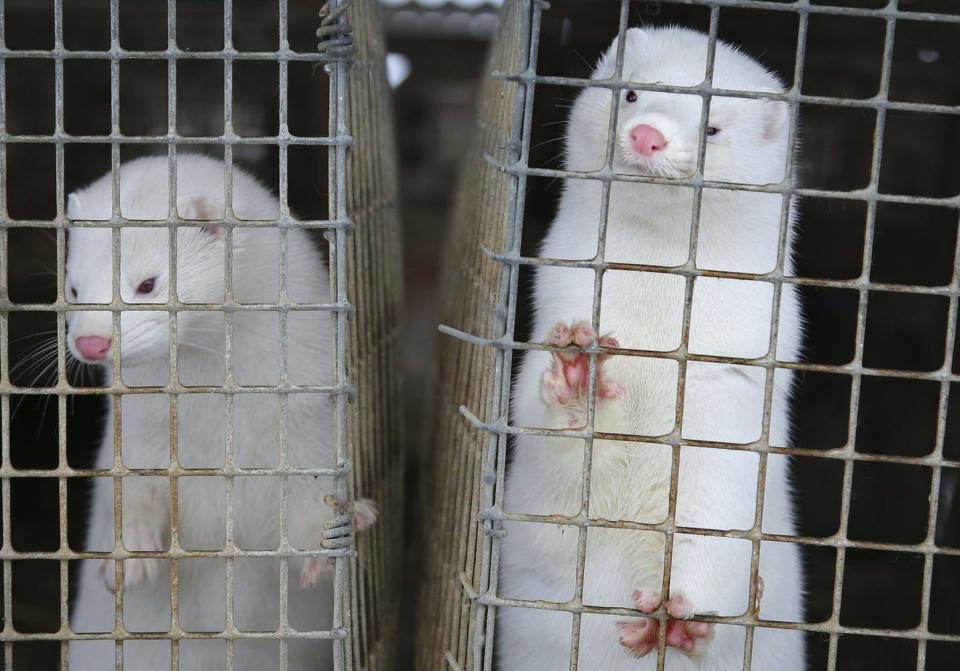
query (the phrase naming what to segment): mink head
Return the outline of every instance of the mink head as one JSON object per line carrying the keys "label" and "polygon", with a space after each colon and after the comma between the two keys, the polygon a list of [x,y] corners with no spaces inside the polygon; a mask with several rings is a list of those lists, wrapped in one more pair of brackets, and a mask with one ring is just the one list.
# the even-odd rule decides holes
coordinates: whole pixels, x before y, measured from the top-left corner
{"label": "mink head", "polygon": [[[613,151],[613,171],[623,173],[688,179],[695,174],[702,123],[703,97],[699,94],[588,87],[579,96],[572,109],[567,132],[567,168],[577,171],[595,171],[604,167],[610,125],[611,103],[619,106]],[[783,101],[713,95],[710,100],[703,174],[707,180],[751,184],[779,183],[784,177],[788,152],[789,106]],[[622,81],[675,86],[698,86],[705,81],[709,39],[704,33],[680,28],[628,29],[623,52]],[[782,93],[782,83],[759,63],[730,45],[717,41],[712,88],[763,93]],[[616,78],[617,38],[602,57],[592,77],[595,81]]]}
{"label": "mink head", "polygon": [[[155,224],[132,224],[119,229],[119,299],[125,304],[166,304],[170,296],[170,250],[176,250],[177,296],[183,303],[216,304],[224,301],[225,234],[219,223],[224,218],[224,163],[192,154],[178,158],[177,216],[186,220],[210,221],[210,225],[183,225],[171,230],[160,223],[168,219],[169,202],[167,158],[147,158],[125,164],[120,171],[120,213],[127,219],[154,220]],[[114,295],[112,229],[93,225],[69,227],[65,284],[66,300],[71,303],[108,304]],[[126,309],[120,311],[121,365],[137,365],[167,358],[169,349],[169,311]],[[112,364],[113,315],[105,305],[103,310],[67,311],[66,316],[68,331],[67,345],[72,355],[82,361],[108,366]],[[205,351],[223,346],[223,317],[215,311],[189,310],[177,312],[177,346],[193,346]],[[109,174],[69,196],[66,215],[71,222],[110,220],[112,209],[112,178]],[[277,201],[245,174],[235,169],[237,189],[234,207],[238,217],[256,219],[277,218]],[[252,199],[260,209],[245,217],[239,203]]]}

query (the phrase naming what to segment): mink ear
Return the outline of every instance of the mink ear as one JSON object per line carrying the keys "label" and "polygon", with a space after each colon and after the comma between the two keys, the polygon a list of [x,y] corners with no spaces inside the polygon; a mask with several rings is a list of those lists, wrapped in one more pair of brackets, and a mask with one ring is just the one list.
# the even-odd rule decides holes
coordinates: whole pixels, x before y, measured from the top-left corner
{"label": "mink ear", "polygon": [[192,220],[221,220],[223,217],[223,206],[215,204],[209,199],[203,196],[191,195],[186,195],[181,198],[178,203],[178,208],[179,214],[182,218]]}
{"label": "mink ear", "polygon": [[[616,74],[616,62],[619,40],[619,36],[613,40],[611,45],[601,58],[591,78],[595,80],[613,78]],[[639,42],[645,34],[643,30],[639,28],[629,28],[625,35],[626,39],[625,54],[636,49]]]}
{"label": "mink ear", "polygon": [[203,233],[212,237],[216,240],[221,241],[225,239],[224,230],[222,226],[206,226],[199,228]]}
{"label": "mink ear", "polygon": [[790,107],[787,102],[774,100],[767,100],[765,103],[763,131],[763,140],[770,142],[782,137],[788,132],[790,123]]}
{"label": "mink ear", "polygon": [[[188,196],[178,203],[179,216],[187,220],[214,221],[223,220],[223,206],[218,206],[207,198],[202,196]],[[202,226],[200,230],[218,240],[224,240],[223,226]]]}
{"label": "mink ear", "polygon": [[[785,101],[770,99],[762,99],[763,108],[762,131],[762,139],[767,142],[773,141],[784,136],[789,131],[790,117],[790,105]],[[783,94],[783,89],[767,86],[761,86],[748,90],[762,93]]]}

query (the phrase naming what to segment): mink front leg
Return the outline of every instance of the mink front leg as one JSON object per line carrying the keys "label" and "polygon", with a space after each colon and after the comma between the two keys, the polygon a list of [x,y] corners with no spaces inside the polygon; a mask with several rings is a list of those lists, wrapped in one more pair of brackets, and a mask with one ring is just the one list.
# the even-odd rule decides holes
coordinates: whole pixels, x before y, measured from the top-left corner
{"label": "mink front leg", "polygon": [[[123,548],[129,551],[167,551],[170,547],[170,492],[168,479],[164,477],[125,477],[122,482],[121,512],[122,516],[121,539]],[[153,579],[159,574],[163,559],[144,558],[123,559],[123,587],[129,589]],[[99,569],[109,590],[114,590],[116,586],[113,560],[104,560]]]}

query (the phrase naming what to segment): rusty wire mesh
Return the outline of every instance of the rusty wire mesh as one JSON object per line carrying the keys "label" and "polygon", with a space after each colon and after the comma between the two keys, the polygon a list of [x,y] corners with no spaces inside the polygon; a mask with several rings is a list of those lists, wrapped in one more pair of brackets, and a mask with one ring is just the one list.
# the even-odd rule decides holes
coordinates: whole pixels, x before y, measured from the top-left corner
{"label": "rusty wire mesh", "polygon": [[[37,668],[24,644],[47,643],[59,646],[59,668],[68,669],[67,642],[78,639],[115,641],[117,669],[122,668],[124,640],[169,640],[171,668],[177,668],[179,640],[212,639],[225,641],[227,668],[234,668],[233,643],[246,638],[278,639],[280,668],[287,668],[287,642],[297,639],[330,640],[333,659],[317,660],[318,668],[391,668],[396,664],[399,550],[402,531],[400,435],[395,332],[402,298],[393,137],[382,40],[375,1],[357,0],[341,22],[353,22],[355,50],[320,52],[290,43],[291,2],[284,0],[255,8],[271,14],[278,31],[275,50],[238,49],[233,0],[223,1],[222,48],[194,49],[179,42],[177,1],[162,2],[164,47],[131,48],[121,41],[120,0],[109,2],[109,47],[69,49],[64,42],[65,8],[62,0],[52,2],[52,48],[10,46],[5,26],[12,10],[0,11],[0,160],[7,181],[0,191],[0,342],[0,392],[2,396],[2,475],[3,573],[2,668]],[[322,234],[329,245],[331,300],[318,304],[292,304],[284,295],[278,303],[196,305],[173,300],[161,305],[127,305],[118,298],[120,229],[125,226],[196,226],[176,216],[176,163],[178,147],[221,147],[228,178],[236,147],[276,147],[281,216],[276,221],[248,222],[228,214],[224,222],[228,244],[234,227],[249,226],[308,229]],[[202,309],[242,312],[252,308],[276,312],[284,330],[286,314],[300,310],[325,311],[332,315],[335,380],[330,384],[290,385],[285,368],[278,386],[240,387],[231,378],[222,386],[185,386],[178,381],[175,356],[171,356],[171,381],[164,386],[128,387],[118,378],[107,388],[77,384],[67,376],[65,312],[89,307],[68,302],[64,285],[66,227],[112,227],[114,299],[105,307],[113,312],[114,342],[119,342],[119,311],[142,309],[167,311],[173,326],[179,311]],[[230,543],[219,551],[188,551],[175,544],[166,552],[129,552],[121,543],[108,555],[72,549],[69,539],[83,523],[67,514],[69,482],[93,476],[113,477],[118,491],[123,478],[152,475],[169,478],[172,511],[177,509],[177,478],[191,474],[225,478],[227,538],[231,538],[233,477],[240,475],[273,475],[284,479],[294,474],[335,479],[336,498],[376,497],[382,521],[352,549],[300,551],[290,545],[282,529],[280,547],[271,551],[242,550]],[[155,633],[126,631],[122,615],[123,590],[116,590],[116,629],[102,634],[77,634],[69,628],[70,563],[104,556],[111,558],[151,557],[174,560],[170,608],[176,613],[176,562],[195,557],[214,557],[226,560],[226,604],[232,604],[234,558],[248,556],[270,557],[285,567],[291,557],[329,557],[335,560],[331,627],[322,631],[298,631],[287,622],[286,570],[280,575],[280,627],[272,632],[241,631],[227,612],[225,630],[214,633],[186,631],[174,616],[171,631]],[[294,394],[312,392],[327,395],[335,408],[335,467],[302,470],[283,462],[276,469],[238,468],[230,458],[232,439],[229,419],[234,395],[249,393]],[[120,462],[121,432],[115,431],[115,465],[107,472],[76,466],[68,459],[68,400],[107,394],[118,416],[123,394],[163,393],[171,399],[171,467],[132,471]],[[161,145],[170,165],[172,216],[166,221],[133,222],[120,216],[117,182],[122,147]],[[223,468],[186,469],[176,462],[176,402],[179,394],[225,394],[226,462]],[[107,145],[114,179],[113,214],[109,221],[68,222],[65,216],[65,152],[77,145]],[[56,384],[22,386],[11,377],[10,317],[18,312],[55,314],[57,343]],[[56,246],[56,299],[50,302],[12,300],[8,274],[11,235],[28,228],[52,231]],[[56,208],[51,218],[19,217],[8,210],[9,169],[14,167],[8,146],[52,147],[55,158]],[[11,396],[55,398],[58,460],[54,468],[21,468],[11,461]],[[53,63],[53,133],[18,132],[8,128],[8,63],[26,61]],[[72,134],[64,126],[64,70],[77,61],[109,63],[109,132]],[[58,542],[54,550],[19,551],[12,540],[12,489],[32,478],[47,478],[57,482]],[[130,62],[155,62],[165,67],[165,83],[159,97],[167,104],[166,133],[123,133],[120,119],[121,69]],[[200,61],[222,66],[223,133],[184,133],[178,119],[178,69]],[[235,66],[266,61],[279,71],[273,99],[278,117],[276,134],[251,136],[235,130],[232,106],[242,85],[234,83]],[[41,560],[58,564],[59,618],[54,629],[18,631],[14,603],[26,610],[31,605],[14,599],[14,577],[18,567]],[[312,83],[328,86],[326,132],[298,134],[291,129],[289,69],[301,63],[327,73]],[[322,147],[329,160],[312,163],[314,198],[321,192],[328,202],[318,209],[325,217],[294,219],[288,201],[293,148]],[[297,3],[298,17],[308,8],[313,30],[320,25],[320,4]],[[227,244],[225,284],[230,297],[232,246]],[[286,268],[286,233],[282,232],[280,268]],[[230,204],[233,179],[225,179],[225,201]],[[170,329],[170,353],[177,350],[175,327]],[[224,334],[229,352],[232,329],[228,318]],[[284,487],[279,515],[285,520],[287,505]],[[176,253],[171,253],[171,278],[176,276]],[[105,107],[103,100],[87,100],[91,107]],[[114,516],[118,540],[121,515]]]}
{"label": "rusty wire mesh", "polygon": [[[419,668],[493,669],[495,611],[506,606],[572,612],[571,669],[577,668],[577,644],[581,613],[636,615],[636,610],[585,605],[582,600],[586,528],[601,527],[657,531],[667,537],[664,577],[670,575],[670,541],[675,533],[747,539],[752,543],[750,603],[754,604],[761,541],[782,541],[836,552],[827,618],[819,622],[793,623],[763,620],[754,607],[738,617],[702,617],[702,621],[741,625],[745,630],[744,668],[751,668],[751,643],[756,626],[808,631],[826,639],[825,668],[838,669],[840,639],[847,635],[873,641],[906,639],[916,643],[915,669],[927,669],[928,645],[960,643],[960,634],[929,626],[935,557],[958,557],[960,550],[936,539],[942,472],[960,465],[955,457],[945,455],[951,384],[960,381],[954,360],[960,275],[960,253],[955,236],[950,243],[950,280],[937,285],[878,281],[871,276],[878,207],[887,204],[944,206],[956,221],[957,195],[909,195],[880,188],[887,111],[956,116],[960,106],[894,99],[889,96],[897,22],[957,26],[960,17],[949,11],[910,11],[893,0],[873,9],[810,2],[774,3],[755,0],[685,0],[650,4],[696,6],[709,11],[709,47],[705,82],[699,87],[684,87],[624,82],[618,75],[603,81],[543,74],[538,68],[542,19],[553,8],[538,0],[507,0],[490,58],[474,150],[467,158],[448,248],[447,295],[443,320],[445,333],[439,379],[444,400],[432,456],[427,507],[433,515],[429,530],[427,580],[422,597],[430,616],[418,648]],[[869,183],[863,188],[846,190],[799,186],[792,166],[781,184],[753,186],[703,180],[701,142],[697,177],[687,180],[616,174],[610,163],[615,120],[611,124],[606,167],[593,172],[574,172],[535,165],[530,158],[534,97],[538,85],[575,89],[595,85],[617,92],[624,88],[701,94],[708,108],[710,95],[783,100],[791,104],[791,145],[795,144],[801,104],[869,110],[875,113],[869,157]],[[610,434],[593,430],[594,398],[591,390],[587,428],[575,432],[515,426],[510,417],[511,371],[516,351],[552,349],[517,337],[518,287],[521,269],[547,265],[594,270],[593,325],[599,324],[601,278],[607,269],[677,274],[687,279],[681,347],[671,352],[593,348],[589,352],[676,360],[679,365],[677,420],[673,431],[663,437]],[[528,182],[538,177],[599,180],[604,186],[604,210],[609,202],[609,184],[616,181],[689,185],[695,194],[689,259],[678,268],[604,261],[605,217],[601,214],[598,256],[584,261],[540,258],[521,252]],[[855,200],[866,204],[861,266],[852,280],[803,277],[784,272],[788,207],[783,208],[777,269],[761,274],[712,271],[696,267],[699,200],[704,188],[770,192],[832,201]],[[593,440],[638,440],[670,446],[673,456],[669,516],[662,524],[591,519],[585,501],[578,515],[532,515],[504,512],[502,503],[509,437],[522,434],[575,437],[585,442],[583,482],[589,481]],[[758,453],[759,465],[755,525],[742,531],[679,527],[674,520],[680,444]],[[765,370],[763,437],[745,445],[680,439],[686,361],[744,364]],[[750,9],[796,17],[797,37],[789,89],[783,94],[762,94],[713,88],[713,58],[721,9]],[[694,277],[719,277],[770,282],[774,293],[769,353],[759,358],[718,357],[687,352]],[[579,531],[576,596],[566,603],[503,598],[496,589],[503,520],[564,524]],[[836,462],[842,469],[838,528],[827,537],[771,534],[761,531],[766,460],[771,453]],[[838,448],[808,449],[771,446],[768,442],[773,373],[777,369],[848,376],[850,387],[846,442]],[[855,464],[869,462],[929,467],[925,535],[920,542],[875,541],[851,536],[849,526]],[[855,97],[808,94],[802,89],[810,18],[831,20],[839,17],[871,18],[883,24],[877,94]],[[849,363],[776,360],[780,290],[785,285],[853,290],[856,296],[853,352]],[[946,303],[943,357],[930,371],[865,364],[864,351],[871,292],[937,296]],[[916,554],[922,561],[919,623],[908,627],[858,625],[841,622],[848,549]],[[935,442],[930,453],[920,456],[890,455],[857,448],[862,384],[877,379],[922,380],[937,385]],[[629,0],[619,1],[619,41],[631,20]],[[595,378],[596,358],[591,356],[591,378]],[[665,661],[661,639],[659,669]]]}

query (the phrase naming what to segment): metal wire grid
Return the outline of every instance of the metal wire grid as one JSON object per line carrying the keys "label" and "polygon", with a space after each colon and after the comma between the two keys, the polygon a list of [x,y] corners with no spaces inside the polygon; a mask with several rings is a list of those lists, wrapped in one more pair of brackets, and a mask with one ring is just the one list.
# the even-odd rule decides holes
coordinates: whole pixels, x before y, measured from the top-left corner
{"label": "metal wire grid", "polygon": [[[959,209],[960,197],[934,198],[879,193],[878,184],[887,109],[958,114],[960,107],[892,102],[888,98],[896,20],[959,22],[959,16],[900,11],[895,0],[878,10],[814,5],[804,0],[786,6],[751,0],[677,0],[675,4],[702,5],[710,9],[709,47],[705,82],[695,88],[622,82],[623,36],[627,28],[629,0],[621,0],[616,77],[599,81],[536,74],[541,15],[548,5],[540,0],[518,0],[505,4],[504,18],[519,14],[522,36],[519,45],[509,26],[494,49],[521,48],[519,68],[492,72],[494,80],[518,83],[506,160],[485,156],[490,165],[505,176],[511,194],[504,225],[496,219],[479,225],[504,227],[502,252],[483,250],[503,267],[494,313],[485,315],[494,328],[490,338],[449,327],[440,328],[460,340],[494,353],[494,364],[468,404],[490,415],[485,421],[464,405],[460,411],[473,427],[490,435],[484,446],[474,435],[453,449],[475,446],[481,463],[470,482],[481,499],[471,510],[481,536],[478,561],[460,563],[459,587],[472,605],[466,634],[472,644],[466,655],[462,636],[442,639],[449,668],[491,669],[493,664],[494,612],[497,607],[524,607],[572,612],[571,669],[576,669],[581,613],[639,615],[637,610],[585,606],[582,600],[587,527],[602,527],[658,531],[666,536],[662,592],[669,593],[672,538],[677,533],[742,538],[752,541],[750,610],[740,617],[697,617],[703,621],[745,626],[744,669],[750,669],[753,633],[756,626],[810,631],[829,636],[828,669],[836,669],[840,634],[916,639],[918,671],[924,668],[928,641],[960,642],[960,635],[933,633],[928,628],[934,554],[960,556],[960,549],[936,546],[934,538],[942,467],[960,467],[960,462],[943,458],[949,388],[960,377],[952,372],[960,278],[960,245],[955,249],[952,282],[945,288],[871,282],[870,273],[878,202],[933,204]],[[580,431],[537,429],[512,425],[509,420],[510,374],[514,350],[558,350],[552,346],[514,341],[519,268],[523,266],[551,265],[595,270],[592,324],[598,330],[603,271],[610,269],[679,274],[687,279],[681,346],[672,352],[590,348],[590,386],[586,428]],[[696,93],[704,98],[697,174],[689,181],[615,174],[611,167],[618,106],[612,105],[605,168],[589,173],[530,167],[529,154],[534,93],[537,84],[608,87],[613,95],[622,89]],[[853,192],[796,187],[793,164],[780,185],[756,186],[707,181],[703,177],[705,134],[711,95],[782,100],[791,102],[790,137],[794,149],[799,103],[869,108],[876,111],[869,185]],[[783,193],[791,200],[798,195],[863,200],[868,204],[861,276],[849,281],[809,279],[783,275],[789,207],[783,207],[777,267],[771,273],[757,274],[699,270],[696,265],[700,202],[703,188]],[[673,454],[668,518],[660,525],[590,519],[584,512],[574,516],[504,513],[502,505],[507,437],[521,434],[578,438],[584,441],[582,509],[587,511],[593,440],[638,440],[669,445]],[[604,262],[604,253],[610,185],[614,180],[685,185],[694,188],[689,260],[679,268]],[[722,90],[711,85],[720,8],[737,6],[798,14],[798,43],[791,90],[781,95]],[[760,457],[754,526],[748,531],[720,531],[675,526],[677,479],[681,444],[753,452]],[[675,429],[670,435],[655,437],[594,432],[596,357],[601,353],[677,360],[679,371]],[[765,368],[764,414],[761,439],[746,446],[680,439],[687,361],[738,363]],[[767,281],[774,285],[770,346],[766,356],[750,359],[690,354],[687,350],[694,277],[716,277]],[[885,20],[885,36],[879,93],[864,100],[801,94],[809,15],[816,14],[877,17]],[[604,186],[597,257],[586,262],[520,256],[526,178],[532,176],[601,180]],[[853,469],[856,460],[929,466],[932,470],[926,538],[921,544],[852,541],[847,537]],[[936,372],[915,372],[864,367],[863,354],[869,291],[942,295],[949,298],[944,363]],[[905,551],[924,555],[921,622],[910,630],[844,626],[839,620],[847,548]],[[842,499],[839,530],[829,538],[786,536],[761,532],[767,454],[790,454],[843,461]],[[856,448],[860,387],[864,375],[938,381],[940,387],[935,450],[926,457],[913,458],[857,453]],[[851,377],[848,441],[843,447],[825,451],[779,448],[768,445],[773,374],[776,368],[845,374]],[[579,536],[575,598],[566,603],[501,598],[496,594],[502,520],[541,522],[576,526]],[[852,289],[858,293],[854,357],[848,365],[828,365],[775,361],[779,308],[783,283]],[[766,621],[756,617],[757,573],[761,541],[780,541],[837,549],[831,617],[823,623],[807,624]],[[664,667],[664,627],[660,628],[658,669]],[[467,530],[456,530],[462,542]]]}
{"label": "metal wire grid", "polygon": [[[130,51],[119,46],[119,0],[110,0],[110,47],[108,51],[69,51],[63,43],[63,0],[54,0],[54,49],[14,51],[6,47],[2,12],[0,16],[0,89],[6,90],[5,66],[7,58],[53,59],[55,82],[55,128],[52,135],[13,136],[6,131],[6,96],[0,97],[0,165],[5,173],[7,142],[50,144],[55,146],[57,213],[52,221],[12,220],[7,211],[6,189],[0,189],[0,256],[8,258],[8,229],[18,227],[53,228],[56,234],[57,298],[53,304],[14,304],[10,299],[6,270],[0,274],[0,347],[8,353],[9,312],[56,312],[58,384],[51,387],[20,388],[11,383],[8,356],[0,357],[0,408],[2,412],[2,496],[3,626],[4,668],[13,668],[13,643],[23,641],[60,641],[61,669],[68,669],[68,640],[106,639],[116,641],[116,667],[123,668],[123,640],[170,639],[172,668],[177,668],[180,639],[225,639],[227,668],[234,669],[234,640],[254,638],[279,638],[281,669],[287,669],[287,641],[294,638],[332,639],[334,669],[349,668],[355,598],[347,581],[353,549],[298,551],[289,544],[286,533],[288,474],[334,477],[336,498],[348,501],[352,492],[350,449],[348,443],[348,398],[354,391],[347,372],[347,322],[353,308],[348,299],[347,235],[352,225],[347,213],[346,153],[352,142],[347,119],[349,53],[300,53],[290,50],[288,38],[288,0],[278,0],[280,47],[276,52],[238,52],[233,46],[233,0],[224,0],[224,49],[206,52],[188,52],[177,47],[176,0],[167,0],[167,48],[161,51]],[[175,231],[169,235],[170,300],[164,305],[127,305],[119,299],[120,227],[133,225],[169,228],[200,225],[176,217],[177,145],[223,144],[225,171],[225,303],[212,305],[182,304],[176,297]],[[108,308],[113,314],[113,340],[120,343],[119,310],[155,310],[169,312],[169,383],[161,386],[126,387],[118,375],[108,388],[73,387],[66,379],[65,312]],[[66,143],[110,143],[113,181],[112,215],[109,221],[70,221],[70,227],[112,227],[113,301],[107,305],[85,306],[66,302],[64,291],[65,233],[64,147]],[[98,558],[162,558],[171,560],[171,627],[168,633],[126,632],[122,621],[123,589],[116,589],[115,631],[104,634],[71,633],[68,624],[68,561]],[[320,310],[334,313],[335,380],[331,385],[291,385],[287,372],[286,336],[281,338],[279,385],[238,387],[230,364],[233,314],[248,310],[277,311],[283,335],[289,311]],[[128,470],[120,461],[120,395],[162,392],[170,397],[170,468]],[[165,221],[133,221],[122,218],[119,206],[120,144],[167,144],[170,217]],[[127,551],[121,542],[121,478],[152,475],[169,477],[172,536],[169,552]],[[324,393],[335,402],[336,468],[293,470],[287,459],[284,431],[288,393]],[[184,551],[176,542],[177,478],[186,475],[223,475],[226,487],[226,542],[223,551]],[[213,309],[225,312],[226,382],[221,386],[182,386],[176,367],[176,315],[179,311]],[[280,296],[277,304],[237,304],[232,296],[233,230],[239,226],[277,226],[280,232]],[[167,61],[168,132],[158,136],[123,136],[119,122],[119,63],[130,58]],[[104,136],[70,136],[63,129],[63,61],[78,58],[110,58],[111,132]],[[186,59],[222,60],[224,68],[224,134],[213,137],[185,137],[176,133],[177,62]],[[216,557],[226,559],[226,628],[220,633],[200,633],[181,630],[177,617],[177,560],[189,557]],[[178,394],[217,393],[225,395],[225,466],[218,469],[184,469],[177,460],[176,410]],[[70,550],[67,539],[66,492],[69,477],[113,476],[115,504],[115,550],[107,554]],[[233,61],[242,59],[274,60],[279,65],[279,134],[275,137],[240,138],[232,131]],[[232,437],[233,395],[241,393],[275,393],[281,398],[281,460],[278,468],[240,468],[233,462]],[[242,550],[232,543],[233,478],[238,475],[281,476],[281,541],[276,551]],[[57,468],[50,470],[13,469],[10,458],[10,394],[56,395],[59,436]],[[232,147],[244,144],[278,145],[280,217],[274,221],[249,222],[237,219],[232,210]],[[52,552],[17,552],[11,542],[11,478],[57,477],[60,521],[59,548]],[[68,395],[105,394],[111,397],[115,437],[113,466],[107,471],[71,468],[67,463],[66,402]],[[233,623],[233,560],[238,557],[270,557],[280,560],[280,626],[276,632],[244,632]],[[333,557],[335,561],[333,625],[329,631],[300,632],[287,622],[287,565],[290,557]],[[60,629],[52,633],[20,633],[13,628],[12,563],[29,558],[59,561]],[[330,245],[331,303],[292,303],[287,296],[286,273],[287,231],[295,227],[322,229]],[[288,206],[287,154],[289,145],[321,145],[330,147],[330,219],[313,221],[294,220]],[[287,69],[290,60],[323,63],[329,75],[331,101],[328,137],[294,137],[287,127]],[[122,584],[123,563],[115,563],[117,585]],[[119,347],[113,347],[113,366],[119,372]]]}

